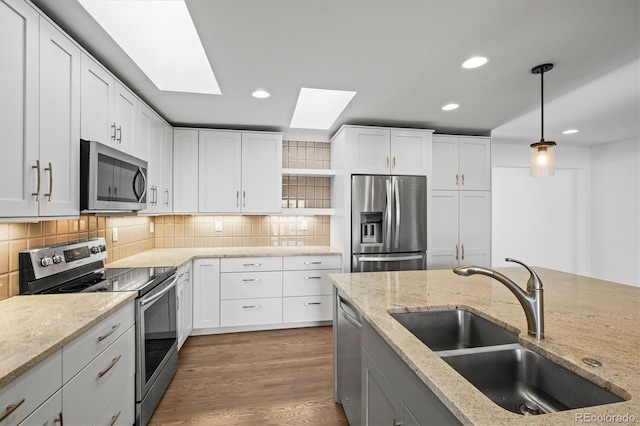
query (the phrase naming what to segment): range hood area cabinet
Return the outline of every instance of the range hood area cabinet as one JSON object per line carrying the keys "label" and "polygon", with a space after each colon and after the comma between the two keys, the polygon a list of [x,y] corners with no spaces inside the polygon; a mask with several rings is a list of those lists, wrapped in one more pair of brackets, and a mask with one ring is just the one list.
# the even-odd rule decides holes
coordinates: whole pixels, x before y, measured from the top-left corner
{"label": "range hood area cabinet", "polygon": [[239,132],[219,130],[174,129],[174,213],[264,214],[281,214],[282,182],[282,135],[278,133],[262,132]]}
{"label": "range hood area cabinet", "polygon": [[79,215],[80,95],[80,61],[81,49],[27,3],[0,1],[0,48],[3,65],[0,69],[0,80],[2,84],[2,95],[0,99],[0,140],[5,141],[0,158],[0,180],[5,183],[0,188],[0,203],[1,219],[11,220],[44,217],[66,217]]}

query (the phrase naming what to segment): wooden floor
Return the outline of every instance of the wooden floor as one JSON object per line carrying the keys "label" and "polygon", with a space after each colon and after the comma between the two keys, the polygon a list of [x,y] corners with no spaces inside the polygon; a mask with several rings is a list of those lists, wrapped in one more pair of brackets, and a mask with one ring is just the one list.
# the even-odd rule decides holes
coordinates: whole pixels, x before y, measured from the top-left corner
{"label": "wooden floor", "polygon": [[333,399],[332,340],[332,327],[318,327],[189,337],[180,352],[178,370],[150,421],[149,425],[177,425],[181,424],[222,425],[348,425],[343,410]]}

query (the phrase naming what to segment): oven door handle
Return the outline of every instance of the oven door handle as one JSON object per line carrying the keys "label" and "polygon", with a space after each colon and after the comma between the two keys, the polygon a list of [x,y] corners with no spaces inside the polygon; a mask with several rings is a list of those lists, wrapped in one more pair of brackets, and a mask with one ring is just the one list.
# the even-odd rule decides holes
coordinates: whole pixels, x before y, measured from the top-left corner
{"label": "oven door handle", "polygon": [[153,295],[148,298],[145,298],[141,299],[140,304],[143,307],[154,302],[163,296],[176,286],[177,280],[177,275],[176,275],[168,286],[161,291]]}

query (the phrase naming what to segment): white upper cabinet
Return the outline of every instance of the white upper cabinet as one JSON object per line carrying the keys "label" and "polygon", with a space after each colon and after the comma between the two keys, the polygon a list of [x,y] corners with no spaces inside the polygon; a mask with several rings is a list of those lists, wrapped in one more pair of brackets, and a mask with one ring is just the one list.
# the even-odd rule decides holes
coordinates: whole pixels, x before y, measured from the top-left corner
{"label": "white upper cabinet", "polygon": [[433,190],[491,190],[490,142],[490,138],[440,135],[433,135]]}
{"label": "white upper cabinet", "polygon": [[162,169],[162,189],[163,213],[169,213],[173,212],[173,129],[169,124],[163,123],[162,128],[162,160],[163,164]]}
{"label": "white upper cabinet", "polygon": [[116,81],[115,86],[114,116],[116,127],[116,136],[115,140],[117,148],[123,151],[142,158],[147,159],[142,155],[144,150],[142,147],[136,149],[135,133],[136,129],[137,107],[137,98],[124,86],[120,83]]}
{"label": "white upper cabinet", "polygon": [[152,114],[150,124],[150,139],[147,175],[147,207],[143,213],[158,214],[163,213],[163,201],[161,195],[159,199],[158,193],[163,191],[163,174],[164,170],[163,151],[163,122],[156,114]]}
{"label": "white upper cabinet", "polygon": [[198,130],[177,129],[174,131],[173,148],[173,211],[176,213],[194,213],[198,211]]}
{"label": "white upper cabinet", "polygon": [[151,139],[152,123],[152,116],[156,116],[154,112],[142,102],[137,102],[136,121],[135,129],[136,133],[135,138],[135,146],[136,156],[140,158],[147,159],[149,158],[149,152]]}
{"label": "white upper cabinet", "polygon": [[242,133],[242,211],[246,213],[281,213],[282,188],[282,136],[278,134],[262,133]]}
{"label": "white upper cabinet", "polygon": [[40,216],[60,216],[77,215],[79,211],[79,202],[80,114],[80,64],[81,52],[75,44],[43,18],[40,18],[40,112],[39,128],[40,186],[41,190],[40,207]]}
{"label": "white upper cabinet", "polygon": [[81,138],[86,140],[97,141],[108,145],[115,146],[116,128],[114,116],[115,88],[115,80],[111,74],[84,53],[81,60],[82,71],[81,80]]}
{"label": "white upper cabinet", "polygon": [[0,141],[2,148],[0,159],[0,181],[5,182],[0,187],[0,216],[5,217],[19,217],[34,216],[38,215],[37,188],[37,168],[39,163],[38,138],[39,32],[39,14],[27,4],[22,2],[7,2],[0,0],[0,50],[2,57],[0,65]]}
{"label": "white upper cabinet", "polygon": [[360,127],[350,127],[345,130],[348,132],[347,143],[352,148],[352,169],[353,173],[374,174],[421,175],[428,175],[430,166],[431,130],[392,129]]}
{"label": "white upper cabinet", "polygon": [[242,134],[238,132],[232,132],[201,130],[199,134],[199,212],[234,213],[241,213],[241,202],[242,178],[241,174],[242,162]]}

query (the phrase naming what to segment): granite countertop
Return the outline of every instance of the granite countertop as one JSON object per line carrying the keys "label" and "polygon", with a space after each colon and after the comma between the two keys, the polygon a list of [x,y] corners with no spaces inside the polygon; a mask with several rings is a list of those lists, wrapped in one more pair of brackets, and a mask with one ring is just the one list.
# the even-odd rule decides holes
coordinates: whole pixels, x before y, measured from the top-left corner
{"label": "granite countertop", "polygon": [[[640,288],[633,287],[541,268],[535,268],[543,282],[544,294],[545,339],[539,341],[527,335],[527,324],[523,309],[515,297],[505,286],[485,276],[461,277],[448,270],[390,272],[386,273],[332,274],[331,278],[361,312],[363,316],[393,349],[462,423],[481,425],[543,424],[548,425],[564,425],[579,422],[577,415],[584,412],[593,415],[629,415],[640,421]],[[388,311],[398,312],[433,310],[457,307],[464,307],[496,323],[517,328],[520,333],[520,344],[543,355],[624,398],[625,402],[535,416],[521,416],[505,410],[492,402],[389,315]],[[502,272],[525,288],[529,274],[522,268],[502,268]],[[589,367],[580,360],[585,357],[595,358],[604,365],[599,368]]]}
{"label": "granite countertop", "polygon": [[80,293],[57,295],[38,295],[16,296],[0,301],[0,364],[0,389],[93,326],[137,297],[137,292],[125,292],[107,293],[97,292],[95,293]]}
{"label": "granite countertop", "polygon": [[319,255],[338,255],[342,253],[331,246],[261,246],[257,247],[199,248],[175,248],[153,249],[107,264],[107,268],[179,266],[195,258],[232,257],[288,256]]}

